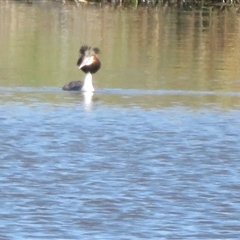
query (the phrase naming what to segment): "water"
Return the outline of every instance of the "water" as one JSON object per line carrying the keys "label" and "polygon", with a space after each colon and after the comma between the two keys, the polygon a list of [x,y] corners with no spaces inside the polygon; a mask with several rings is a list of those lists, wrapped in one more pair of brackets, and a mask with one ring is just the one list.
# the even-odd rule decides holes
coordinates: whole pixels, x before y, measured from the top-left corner
{"label": "water", "polygon": [[[238,16],[228,12],[216,14],[212,17],[190,12],[180,13],[170,10],[163,13],[161,9],[150,10],[148,15],[145,9],[124,9],[100,8],[96,6],[81,5],[77,8],[71,5],[65,6],[36,1],[32,5],[8,2],[0,3],[1,20],[2,56],[0,63],[0,122],[1,126],[0,165],[1,172],[0,177],[0,239],[194,239],[238,239],[240,232],[239,218],[240,210],[239,148],[240,136],[239,85],[240,73],[236,67],[239,60],[237,37]],[[102,68],[94,77],[97,90],[92,96],[85,96],[78,92],[63,92],[60,87],[69,80],[85,76],[74,67],[80,42],[88,41],[101,49]],[[217,43],[224,42],[224,45],[210,45],[212,40],[205,35],[223,34],[221,25],[225,21],[225,39],[214,38]],[[162,37],[154,27],[156,23],[164,25]],[[97,45],[92,40],[100,31],[102,35]],[[212,23],[199,27],[200,16],[204,18],[203,24]],[[176,29],[176,17],[183,24]],[[82,15],[87,19],[84,25],[79,19]],[[52,24],[46,24],[48,18],[53,18]],[[118,34],[122,40],[110,37]],[[143,57],[137,54],[141,48]],[[86,34],[80,35],[78,28]],[[166,35],[172,37],[167,42]],[[97,15],[98,21],[93,17]]]}

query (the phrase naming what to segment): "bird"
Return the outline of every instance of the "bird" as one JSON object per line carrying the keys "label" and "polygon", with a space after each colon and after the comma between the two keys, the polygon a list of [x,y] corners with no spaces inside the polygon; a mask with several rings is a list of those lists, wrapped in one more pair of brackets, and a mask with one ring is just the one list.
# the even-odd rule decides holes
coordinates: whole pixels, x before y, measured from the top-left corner
{"label": "bird", "polygon": [[80,69],[86,74],[84,80],[85,81],[72,81],[66,84],[62,87],[63,90],[70,91],[71,91],[94,92],[95,90],[92,84],[92,74],[96,73],[100,68],[101,67],[101,63],[98,57],[99,52],[100,54],[100,49],[95,47],[95,48],[86,45],[82,45],[79,51],[80,52],[80,56],[77,62],[78,69]]}

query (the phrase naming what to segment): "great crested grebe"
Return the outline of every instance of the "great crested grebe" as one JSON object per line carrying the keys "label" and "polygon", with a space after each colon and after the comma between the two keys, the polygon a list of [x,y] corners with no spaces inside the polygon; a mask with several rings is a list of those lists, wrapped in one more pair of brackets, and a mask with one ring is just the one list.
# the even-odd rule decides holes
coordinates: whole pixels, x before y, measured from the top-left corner
{"label": "great crested grebe", "polygon": [[92,74],[97,72],[100,68],[101,67],[101,63],[97,56],[100,52],[101,51],[97,48],[92,48],[86,45],[85,45],[80,48],[80,56],[77,62],[77,64],[78,68],[82,70],[86,75],[84,81],[73,81],[68,83],[64,85],[62,89],[64,90],[71,91],[78,91],[80,90],[84,92],[93,92],[94,88],[92,84]]}

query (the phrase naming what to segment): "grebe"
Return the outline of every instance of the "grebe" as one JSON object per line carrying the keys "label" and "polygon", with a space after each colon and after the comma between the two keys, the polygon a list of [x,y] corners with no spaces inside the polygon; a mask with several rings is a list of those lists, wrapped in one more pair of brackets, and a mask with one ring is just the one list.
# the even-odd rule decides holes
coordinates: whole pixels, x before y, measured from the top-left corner
{"label": "grebe", "polygon": [[80,56],[77,62],[77,64],[78,68],[82,70],[86,75],[84,81],[74,81],[70,82],[63,86],[62,90],[74,91],[78,91],[80,90],[84,92],[93,92],[94,90],[92,83],[92,74],[97,72],[100,68],[101,67],[101,63],[97,56],[100,52],[101,51],[97,48],[92,48],[86,45],[85,45],[80,48]]}

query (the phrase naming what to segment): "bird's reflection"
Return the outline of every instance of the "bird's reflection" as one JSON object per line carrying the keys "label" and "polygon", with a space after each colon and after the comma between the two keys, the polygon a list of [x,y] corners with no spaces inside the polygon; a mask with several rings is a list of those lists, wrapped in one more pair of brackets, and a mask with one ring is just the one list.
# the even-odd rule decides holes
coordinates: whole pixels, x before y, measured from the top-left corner
{"label": "bird's reflection", "polygon": [[94,93],[92,92],[82,92],[83,97],[83,101],[84,109],[88,111],[92,110],[92,101]]}

